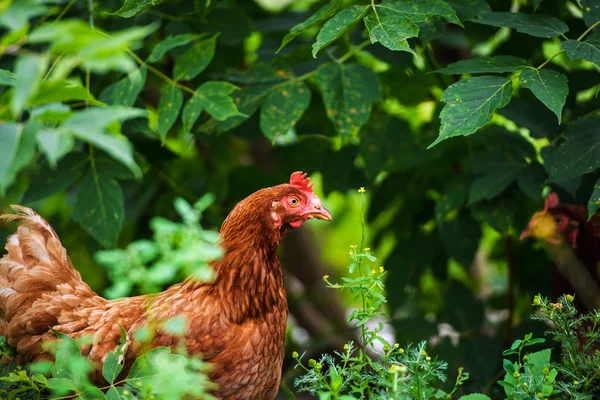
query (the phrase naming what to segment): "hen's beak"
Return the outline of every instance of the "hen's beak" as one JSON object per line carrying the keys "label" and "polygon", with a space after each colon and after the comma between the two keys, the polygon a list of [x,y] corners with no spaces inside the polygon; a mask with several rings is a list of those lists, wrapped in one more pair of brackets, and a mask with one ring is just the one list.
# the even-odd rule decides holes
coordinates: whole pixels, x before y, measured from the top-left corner
{"label": "hen's beak", "polygon": [[309,218],[315,218],[328,221],[332,221],[332,216],[330,212],[325,208],[321,206],[315,208],[316,211],[312,212],[309,214]]}
{"label": "hen's beak", "polygon": [[523,240],[532,236],[533,233],[530,227],[528,227],[522,231],[520,236],[520,240]]}

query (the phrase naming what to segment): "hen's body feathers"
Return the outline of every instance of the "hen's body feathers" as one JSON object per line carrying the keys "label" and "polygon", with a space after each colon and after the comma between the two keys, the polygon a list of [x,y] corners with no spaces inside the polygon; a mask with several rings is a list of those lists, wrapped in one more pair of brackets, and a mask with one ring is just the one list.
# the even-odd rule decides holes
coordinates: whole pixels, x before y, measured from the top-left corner
{"label": "hen's body feathers", "polygon": [[[1,216],[7,220],[17,220],[20,224],[16,233],[8,238],[6,248],[8,252],[0,261],[0,332],[17,351],[17,362],[23,363],[51,357],[42,350],[42,343],[57,338],[50,328],[75,338],[91,335],[92,342],[83,346],[81,352],[97,364],[92,378],[98,383],[102,382],[100,366],[107,354],[117,348],[123,327],[132,343],[126,352],[124,374],[129,369],[135,358],[148,347],[133,340],[135,331],[144,326],[156,327],[150,346],[174,346],[182,341],[190,354],[199,353],[214,366],[208,376],[220,386],[214,395],[224,399],[273,399],[279,388],[287,314],[287,302],[277,251],[281,236],[289,229],[300,226],[304,220],[315,217],[330,220],[331,216],[304,180],[294,184],[294,174],[291,183],[261,190],[239,203],[225,220],[221,230],[225,256],[212,264],[216,277],[215,282],[205,283],[188,280],[157,294],[108,301],[92,291],[72,265],[56,233],[46,221],[30,209],[13,205],[18,214]],[[176,337],[161,329],[160,324],[178,315],[186,316],[188,331],[183,337]],[[304,208],[298,208],[299,200]]]}

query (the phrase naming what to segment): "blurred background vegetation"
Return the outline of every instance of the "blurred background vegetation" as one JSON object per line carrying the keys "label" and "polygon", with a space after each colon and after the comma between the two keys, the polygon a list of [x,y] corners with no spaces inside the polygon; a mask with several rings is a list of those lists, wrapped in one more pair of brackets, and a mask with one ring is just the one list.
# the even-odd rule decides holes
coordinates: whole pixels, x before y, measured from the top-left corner
{"label": "blurred background vegetation", "polygon": [[[29,205],[46,218],[57,231],[75,266],[94,290],[106,296],[134,295],[160,289],[184,278],[186,269],[177,267],[154,280],[155,285],[139,285],[140,275],[115,274],[97,252],[151,237],[160,227],[149,225],[153,217],[181,221],[173,202],[178,196],[191,204],[211,192],[215,202],[203,213],[203,227],[216,231],[235,203],[260,188],[288,181],[291,171],[307,171],[334,220],[331,224],[310,223],[286,237],[281,254],[291,310],[283,378],[289,386],[294,376],[292,350],[313,355],[336,348],[357,335],[345,322],[353,299],[324,288],[322,275],[339,278],[348,262],[348,246],[360,243],[360,201],[357,188],[366,187],[369,247],[387,270],[388,321],[384,333],[393,344],[429,340],[431,352],[450,362],[450,382],[459,365],[471,374],[464,391],[501,392],[494,384],[502,374],[502,350],[529,331],[540,337],[544,326],[529,319],[534,294],[549,295],[551,262],[539,247],[517,239],[533,213],[542,207],[542,189],[548,177],[542,156],[564,133],[554,114],[515,82],[513,99],[476,135],[445,141],[426,151],[440,131],[441,94],[456,78],[431,72],[465,58],[503,54],[522,57],[537,66],[560,50],[560,38],[527,36],[514,30],[468,22],[489,11],[535,12],[554,16],[568,25],[575,38],[586,29],[581,6],[574,0],[447,0],[445,12],[427,14],[419,23],[420,35],[407,41],[413,51],[392,51],[366,40],[364,25],[349,31],[313,59],[311,47],[322,24],[309,27],[277,53],[284,35],[328,2],[315,0],[279,1],[273,0],[237,1],[193,0],[141,1],[7,0],[0,2],[0,158],[0,211],[9,213],[9,203]],[[563,112],[563,124],[588,114],[598,115],[598,65],[560,55],[549,65],[567,75],[570,89]],[[552,188],[567,202],[586,204],[599,174],[592,167],[578,176],[553,181]],[[360,121],[347,109],[350,127],[332,123],[329,97],[343,94],[359,105]],[[315,79],[313,72],[327,63],[351,65],[358,73],[343,81]],[[285,88],[289,79],[290,88],[311,92],[289,104],[271,88]],[[195,90],[203,95],[204,109],[188,103]],[[333,1],[340,7],[369,2]],[[2,225],[2,241],[14,228]],[[461,19],[464,28],[450,21],[452,15]]]}

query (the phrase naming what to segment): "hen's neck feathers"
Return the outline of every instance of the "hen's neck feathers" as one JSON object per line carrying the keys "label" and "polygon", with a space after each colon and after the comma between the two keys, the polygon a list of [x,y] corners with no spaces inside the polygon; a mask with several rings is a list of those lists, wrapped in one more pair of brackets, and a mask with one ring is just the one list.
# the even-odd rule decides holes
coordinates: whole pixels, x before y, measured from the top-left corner
{"label": "hen's neck feathers", "polygon": [[223,306],[223,310],[234,322],[240,322],[246,318],[255,318],[270,312],[275,308],[287,308],[282,273],[277,252],[285,228],[276,227],[270,216],[273,199],[283,195],[287,185],[281,185],[260,190],[237,204],[223,223],[220,233],[223,241],[222,245],[225,251],[224,257],[211,265],[217,277],[212,284],[211,293],[219,298]]}

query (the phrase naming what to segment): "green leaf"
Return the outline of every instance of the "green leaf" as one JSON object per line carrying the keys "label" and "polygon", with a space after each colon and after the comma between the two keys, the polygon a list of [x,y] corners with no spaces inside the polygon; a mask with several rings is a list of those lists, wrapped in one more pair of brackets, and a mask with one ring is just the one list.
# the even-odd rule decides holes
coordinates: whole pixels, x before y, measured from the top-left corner
{"label": "green leaf", "polygon": [[123,225],[124,215],[124,201],[122,189],[118,182],[113,178],[109,176],[103,176],[101,171],[91,168],[77,189],[73,206],[73,219],[79,223],[83,229],[101,244],[104,248],[114,248]]}
{"label": "green leaf", "polygon": [[497,196],[505,190],[510,184],[516,180],[521,167],[518,165],[507,161],[503,166],[499,166],[485,175],[477,178],[473,182],[470,189],[469,195],[468,206],[484,199],[491,199]]}
{"label": "green leaf", "polygon": [[381,96],[377,75],[371,70],[360,64],[339,64],[328,63],[317,68],[316,82],[322,94],[328,117],[333,122],[338,132],[344,141],[356,138],[361,127],[368,122],[373,102],[380,100]]}
{"label": "green leaf", "polygon": [[115,386],[111,386],[109,390],[106,393],[106,400],[130,400],[131,398],[131,392],[125,387],[120,386],[116,387]]}
{"label": "green leaf", "polygon": [[518,178],[518,185],[522,192],[526,194],[530,198],[537,201],[542,197],[542,187],[548,178],[543,167],[537,163],[533,163],[520,170]]}
{"label": "green leaf", "polygon": [[594,189],[589,199],[587,204],[588,214],[588,222],[597,211],[600,207],[600,179],[598,180],[597,180],[594,186]]}
{"label": "green leaf", "polygon": [[160,136],[163,141],[166,137],[169,130],[174,123],[176,121],[183,103],[183,95],[181,90],[174,86],[169,86],[164,91],[159,103],[158,114],[158,129]]}
{"label": "green leaf", "polygon": [[38,89],[47,67],[47,59],[43,57],[32,54],[25,54],[17,59],[15,66],[15,75],[14,90],[11,105],[12,112],[16,117],[20,116],[23,109],[30,99],[34,96]]}
{"label": "green leaf", "polygon": [[84,167],[87,162],[87,157],[82,153],[70,153],[57,163],[57,167],[53,170],[48,164],[39,169],[39,173],[33,176],[23,197],[23,202],[27,204],[47,197],[53,194],[64,191],[81,176]]}
{"label": "green leaf", "polygon": [[312,47],[312,54],[315,59],[317,54],[322,49],[337,39],[347,31],[366,14],[369,9],[369,6],[362,6],[354,5],[346,8],[337,14],[325,23],[317,36],[316,41]]}
{"label": "green leaf", "polygon": [[176,81],[187,80],[191,80],[206,69],[214,57],[216,46],[216,40],[219,34],[217,34],[208,39],[194,43],[190,49],[176,59],[173,71],[174,78]]}
{"label": "green leaf", "polygon": [[511,81],[507,78],[491,76],[481,76],[462,80],[448,87],[442,95],[442,99],[446,104],[440,114],[441,122],[440,135],[428,148],[432,147],[442,141],[451,137],[472,135],[492,118],[494,111],[507,105],[512,95]]}
{"label": "green leaf", "polygon": [[559,125],[561,122],[562,109],[566,101],[569,89],[566,76],[553,70],[545,69],[538,70],[536,69],[527,69],[520,74],[520,82],[523,87],[530,89],[537,98],[552,111],[557,115]]}
{"label": "green leaf", "polygon": [[565,141],[557,147],[547,146],[542,149],[542,156],[545,162],[545,166],[549,174],[549,178],[550,182],[559,182],[569,180],[591,172],[600,167],[600,117],[591,117],[580,119],[568,126],[565,132]]}
{"label": "green leaf", "polygon": [[102,374],[104,378],[110,384],[112,384],[119,374],[123,368],[123,364],[119,363],[118,356],[117,352],[112,351],[107,354],[102,367]]}
{"label": "green leaf", "polygon": [[12,164],[17,153],[22,130],[22,125],[15,123],[9,123],[5,122],[0,124],[0,193],[4,194],[7,187],[6,187],[10,171],[12,167]]}
{"label": "green leaf", "polygon": [[506,27],[514,29],[518,32],[527,34],[532,36],[544,38],[549,38],[561,36],[569,30],[566,24],[554,17],[546,15],[536,14],[517,13],[507,12],[492,12],[483,15],[479,18],[470,21],[481,24],[499,27]]}
{"label": "green leaf", "polygon": [[455,10],[442,0],[384,0],[381,4],[377,5],[377,10],[385,10],[401,17],[407,18],[416,24],[426,22],[430,17],[439,16],[445,18],[448,22],[462,26],[461,22],[456,15]]}
{"label": "green leaf", "polygon": [[4,8],[8,7],[7,9],[3,9],[0,13],[0,25],[5,27],[12,31],[14,31],[22,28],[28,24],[29,20],[37,16],[45,14],[48,10],[48,7],[37,0],[18,0],[7,4],[3,4]]}
{"label": "green leaf", "polygon": [[182,116],[183,126],[184,132],[190,132],[195,122],[203,110],[210,114],[215,119],[219,121],[223,121],[231,117],[245,115],[238,111],[237,107],[230,95],[235,91],[239,90],[238,87],[227,82],[217,81],[210,81],[203,84],[196,90],[196,94],[190,98],[183,109]]}
{"label": "green leaf", "polygon": [[600,1],[596,0],[580,0],[581,7],[583,8],[583,17],[584,21],[588,27],[592,26],[596,22],[600,21]]}
{"label": "green leaf", "polygon": [[491,8],[490,7],[485,0],[445,0],[456,12],[461,20],[469,20],[475,17],[491,12]]}
{"label": "green leaf", "polygon": [[15,80],[16,78],[14,73],[10,71],[6,70],[0,69],[0,86],[12,86],[15,84]]}
{"label": "green leaf", "polygon": [[313,15],[303,22],[294,26],[290,31],[283,39],[281,44],[276,53],[278,53],[292,40],[313,26],[329,18],[335,14],[344,0],[331,0],[330,2],[319,9]]}
{"label": "green leaf", "polygon": [[172,35],[167,37],[154,47],[150,55],[147,60],[148,62],[153,63],[161,60],[165,53],[172,49],[185,45],[193,41],[202,37],[204,35],[198,34],[182,34],[178,35]]}
{"label": "green leaf", "polygon": [[309,88],[302,82],[293,82],[282,86],[270,92],[262,106],[260,116],[260,127],[265,136],[272,141],[277,137],[287,134],[288,131],[293,128],[299,119],[300,119],[310,103],[311,95]]}
{"label": "green leaf", "polygon": [[600,32],[594,32],[587,40],[582,42],[575,40],[562,41],[562,47],[566,52],[569,58],[573,60],[582,59],[594,63],[600,67]]}
{"label": "green leaf", "polygon": [[129,107],[133,106],[145,84],[147,75],[147,68],[144,66],[139,69],[134,70],[124,78],[108,86],[99,96],[100,100],[107,104],[125,106]]}
{"label": "green leaf", "polygon": [[73,136],[68,132],[63,132],[52,129],[43,128],[37,133],[37,141],[40,148],[45,155],[50,165],[55,168],[58,161],[72,150],[74,143]]}
{"label": "green leaf", "polygon": [[65,79],[67,80],[46,81],[41,84],[37,92],[27,103],[28,106],[35,106],[55,102],[84,101],[94,105],[101,105],[102,103],[96,100],[94,96],[84,87],[78,79]]}
{"label": "green leaf", "polygon": [[115,159],[125,165],[133,172],[136,177],[140,177],[142,173],[139,167],[135,162],[133,155],[131,144],[126,137],[113,135],[106,132],[106,126],[116,121],[120,122],[129,119],[139,117],[146,116],[146,111],[141,109],[122,107],[94,107],[75,113],[66,121],[60,127],[60,129],[72,132],[75,137],[81,140],[91,144],[105,151]]}
{"label": "green leaf", "polygon": [[471,394],[460,397],[459,400],[492,400],[487,395],[481,394],[475,393],[477,394]]}
{"label": "green leaf", "polygon": [[464,177],[457,177],[451,181],[445,186],[443,191],[440,195],[440,197],[436,202],[435,213],[437,221],[441,222],[449,212],[459,208],[466,202],[469,190],[469,181]]}
{"label": "green leaf", "polygon": [[185,315],[182,314],[174,317],[166,321],[162,324],[161,329],[163,329],[167,332],[173,335],[184,335],[188,329],[187,325],[188,321]]}
{"label": "green leaf", "polygon": [[518,57],[502,55],[498,56],[486,57],[459,61],[449,65],[445,68],[439,69],[436,72],[449,75],[464,74],[489,73],[503,73],[520,71],[531,66],[525,59]]}
{"label": "green leaf", "polygon": [[371,43],[379,42],[388,49],[396,51],[406,51],[414,53],[408,44],[407,39],[413,37],[417,37],[419,32],[419,27],[412,22],[407,18],[394,14],[381,12],[380,15],[371,14],[364,18],[365,24],[369,32]]}
{"label": "green leaf", "polygon": [[117,15],[124,18],[129,18],[134,16],[140,13],[149,7],[154,6],[160,4],[165,0],[125,0],[125,1],[121,8],[115,12],[106,14],[113,15]]}

